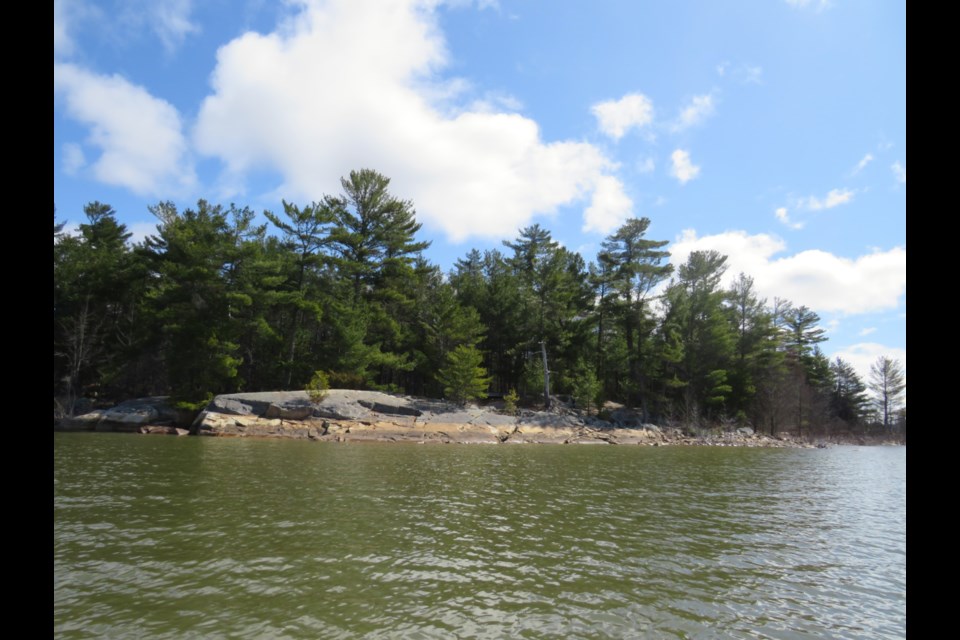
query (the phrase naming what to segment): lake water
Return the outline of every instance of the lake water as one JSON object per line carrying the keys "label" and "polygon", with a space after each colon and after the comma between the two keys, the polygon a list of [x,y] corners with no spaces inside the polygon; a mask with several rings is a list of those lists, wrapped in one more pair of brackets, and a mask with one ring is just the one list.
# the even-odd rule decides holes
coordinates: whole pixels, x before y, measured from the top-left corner
{"label": "lake water", "polygon": [[818,450],[626,446],[349,444],[184,437],[54,433],[54,634],[62,638],[904,638],[906,633],[906,447],[840,447]]}

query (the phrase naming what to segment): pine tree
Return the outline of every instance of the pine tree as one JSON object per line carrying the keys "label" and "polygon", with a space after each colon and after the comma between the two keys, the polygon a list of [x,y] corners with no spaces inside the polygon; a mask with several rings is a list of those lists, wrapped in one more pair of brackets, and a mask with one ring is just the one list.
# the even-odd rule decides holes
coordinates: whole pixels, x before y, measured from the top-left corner
{"label": "pine tree", "polygon": [[890,358],[886,356],[880,356],[871,367],[869,388],[874,393],[874,403],[882,417],[882,424],[885,430],[891,427],[891,417],[901,405],[903,394],[906,388],[904,367],[899,360]]}
{"label": "pine tree", "polygon": [[459,404],[464,404],[469,401],[477,399],[485,399],[487,390],[490,382],[486,369],[482,367],[482,354],[473,346],[461,345],[449,353],[447,359],[447,365],[438,372],[438,380],[443,385],[445,394],[448,399]]}

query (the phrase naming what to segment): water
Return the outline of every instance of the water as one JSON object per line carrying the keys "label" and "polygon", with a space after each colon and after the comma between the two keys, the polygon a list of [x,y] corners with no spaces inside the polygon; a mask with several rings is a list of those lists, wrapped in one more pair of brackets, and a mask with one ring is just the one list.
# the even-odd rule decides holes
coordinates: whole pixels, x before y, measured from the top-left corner
{"label": "water", "polygon": [[839,447],[823,450],[521,445],[504,446],[365,444],[61,433],[54,435],[54,633],[59,638],[806,638],[901,638],[906,636],[906,459],[904,447]]}

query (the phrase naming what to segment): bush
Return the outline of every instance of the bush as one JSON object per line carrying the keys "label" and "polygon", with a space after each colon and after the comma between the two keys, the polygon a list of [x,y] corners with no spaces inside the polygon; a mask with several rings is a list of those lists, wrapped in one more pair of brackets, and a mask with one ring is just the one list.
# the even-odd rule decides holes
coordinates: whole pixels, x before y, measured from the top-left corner
{"label": "bush", "polygon": [[598,401],[601,391],[601,385],[592,369],[586,366],[580,366],[577,370],[574,378],[572,382],[572,395],[575,401],[577,407],[582,408],[589,414],[591,408],[600,406]]}
{"label": "bush", "polygon": [[306,385],[305,389],[312,403],[319,403],[324,400],[330,387],[328,375],[324,371],[316,370],[309,383]]}
{"label": "bush", "polygon": [[517,403],[519,399],[516,389],[511,389],[504,397],[504,412],[510,415],[516,415],[517,411]]}

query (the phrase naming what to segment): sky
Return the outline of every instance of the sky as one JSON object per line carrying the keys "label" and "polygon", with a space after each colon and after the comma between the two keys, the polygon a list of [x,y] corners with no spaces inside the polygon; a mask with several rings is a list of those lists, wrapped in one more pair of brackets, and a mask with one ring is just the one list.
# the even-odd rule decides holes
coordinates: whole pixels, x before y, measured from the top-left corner
{"label": "sky", "polygon": [[829,337],[822,350],[852,363],[865,379],[879,355],[906,360],[906,2],[863,0],[679,0],[671,2],[544,0],[346,0],[274,2],[255,0],[54,0],[54,200],[57,218],[75,229],[88,202],[109,203],[137,241],[157,228],[148,206],[171,200],[182,210],[202,200],[281,213],[283,200],[300,205],[341,193],[340,179],[354,169],[371,168],[390,178],[391,194],[413,203],[428,258],[446,272],[471,249],[504,249],[523,227],[538,223],[568,248],[593,262],[603,240],[630,217],[649,217],[648,239],[669,241],[673,264],[682,264],[691,251],[715,249],[728,256],[727,280],[744,271],[766,299],[783,298],[816,311]]}

